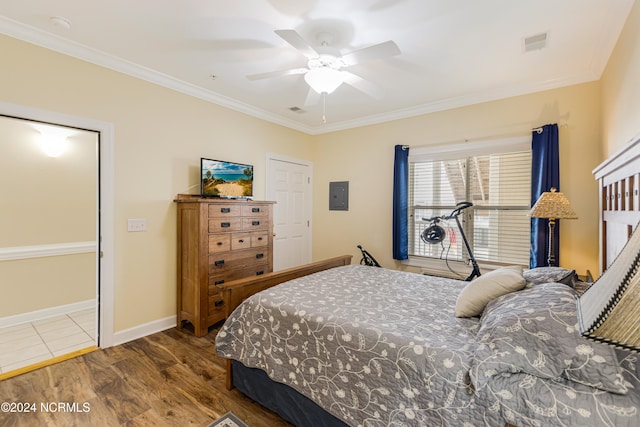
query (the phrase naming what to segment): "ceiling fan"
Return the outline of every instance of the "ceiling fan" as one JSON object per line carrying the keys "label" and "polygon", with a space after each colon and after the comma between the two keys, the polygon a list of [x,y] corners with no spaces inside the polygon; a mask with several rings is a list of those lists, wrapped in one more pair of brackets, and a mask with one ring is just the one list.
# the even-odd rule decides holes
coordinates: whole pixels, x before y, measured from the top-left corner
{"label": "ceiling fan", "polygon": [[330,33],[321,33],[318,37],[321,43],[320,49],[316,50],[294,30],[275,30],[275,33],[292,46],[300,51],[308,60],[306,68],[298,68],[255,74],[245,76],[250,80],[255,80],[278,77],[304,74],[304,78],[311,89],[304,105],[309,105],[320,95],[330,94],[344,82],[373,97],[379,97],[377,88],[359,76],[343,69],[368,60],[380,59],[400,54],[400,50],[394,41],[388,41],[353,51],[342,55],[330,46],[331,38]]}

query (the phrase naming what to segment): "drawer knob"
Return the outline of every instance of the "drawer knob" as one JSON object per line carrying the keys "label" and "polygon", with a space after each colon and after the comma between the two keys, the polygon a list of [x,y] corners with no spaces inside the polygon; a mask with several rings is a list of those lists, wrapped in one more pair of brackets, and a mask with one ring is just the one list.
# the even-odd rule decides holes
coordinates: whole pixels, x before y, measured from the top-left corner
{"label": "drawer knob", "polygon": [[238,242],[240,243],[244,243],[244,239],[239,239]]}
{"label": "drawer knob", "polygon": [[221,225],[222,228],[227,228],[231,226],[232,225],[228,222],[222,222]]}
{"label": "drawer knob", "polygon": [[252,226],[258,226],[260,225],[260,221],[252,221]]}
{"label": "drawer knob", "polygon": [[225,264],[225,261],[223,260],[216,260],[214,263],[215,266],[221,266]]}
{"label": "drawer knob", "polygon": [[264,256],[264,254],[262,253],[258,253],[257,255],[256,253],[256,258],[258,259],[262,259]]}
{"label": "drawer knob", "polygon": [[256,240],[261,241],[263,240],[263,237],[257,237],[259,238]]}
{"label": "drawer knob", "polygon": [[220,209],[220,212],[223,213],[230,213],[230,208],[226,207],[224,207]]}
{"label": "drawer knob", "polygon": [[225,283],[225,281],[223,278],[222,280],[218,280],[214,282],[214,285],[219,285]]}
{"label": "drawer knob", "polygon": [[252,213],[258,213],[260,212],[260,208],[258,208],[254,207],[253,209],[252,207]]}
{"label": "drawer knob", "polygon": [[217,307],[219,307],[223,305],[224,304],[224,300],[219,300],[215,301],[214,305]]}
{"label": "drawer knob", "polygon": [[263,275],[264,273],[264,271],[262,270],[258,271],[257,270],[256,275]]}
{"label": "drawer knob", "polygon": [[222,246],[223,244],[224,243],[220,241],[218,242],[217,243],[218,246]]}

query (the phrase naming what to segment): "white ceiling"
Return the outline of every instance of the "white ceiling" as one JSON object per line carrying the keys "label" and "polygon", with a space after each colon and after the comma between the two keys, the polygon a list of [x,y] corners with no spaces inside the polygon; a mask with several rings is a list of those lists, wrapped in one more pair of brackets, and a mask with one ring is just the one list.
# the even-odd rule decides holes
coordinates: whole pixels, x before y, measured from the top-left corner
{"label": "white ceiling", "polygon": [[[217,103],[313,135],[599,79],[623,26],[634,0],[207,0],[0,0],[0,32]],[[330,33],[333,47],[342,54],[393,39],[402,53],[394,57],[365,61],[347,69],[375,86],[381,94],[376,99],[345,83],[326,98],[326,124],[322,121],[324,103],[305,105],[309,89],[302,74],[252,81],[246,75],[307,66],[307,58],[273,32],[279,29],[295,29],[312,47],[319,47],[318,35]],[[525,52],[524,38],[547,32],[547,48]],[[69,20],[70,28],[56,24],[49,18],[56,16]],[[292,106],[302,108],[302,112],[289,111]]]}

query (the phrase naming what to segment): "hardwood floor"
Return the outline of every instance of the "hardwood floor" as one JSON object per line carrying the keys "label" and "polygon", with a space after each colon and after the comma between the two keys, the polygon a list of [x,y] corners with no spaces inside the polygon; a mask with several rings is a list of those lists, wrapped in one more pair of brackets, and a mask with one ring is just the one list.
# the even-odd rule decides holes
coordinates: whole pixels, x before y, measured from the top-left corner
{"label": "hardwood floor", "polygon": [[[228,411],[232,411],[251,427],[283,427],[292,425],[235,390],[229,391],[225,388],[224,360],[215,355],[214,342],[217,328],[201,339],[174,328],[115,347],[98,350],[88,354],[11,378],[0,381],[0,403],[8,402],[14,406],[7,408],[5,403],[0,411],[0,426],[164,426],[193,426],[204,427]],[[12,409],[21,412],[7,412]]]}

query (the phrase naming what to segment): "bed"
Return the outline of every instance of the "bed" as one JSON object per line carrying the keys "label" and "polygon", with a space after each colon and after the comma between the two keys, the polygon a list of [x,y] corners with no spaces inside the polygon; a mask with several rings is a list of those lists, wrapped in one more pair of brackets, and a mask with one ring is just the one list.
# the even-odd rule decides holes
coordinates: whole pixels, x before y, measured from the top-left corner
{"label": "bed", "polygon": [[[348,256],[223,285],[228,305],[228,317],[216,338],[216,352],[229,360],[227,383],[299,426],[473,426],[482,425],[551,426],[634,426],[640,424],[640,367],[636,354],[585,339],[576,326],[576,289],[574,272],[559,268],[541,268],[518,273],[501,271],[478,278],[474,289],[467,282],[352,264]],[[605,196],[617,189],[637,189],[640,157],[634,154],[640,145],[635,140],[594,171]],[[602,243],[612,257],[611,235],[630,237],[639,208],[638,204],[601,202]],[[481,315],[458,318],[461,298],[470,289],[483,291],[515,274],[517,285],[502,295],[473,296],[473,301],[482,300]],[[625,206],[623,216],[606,213]]]}

